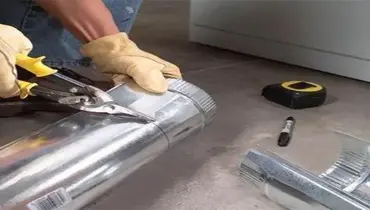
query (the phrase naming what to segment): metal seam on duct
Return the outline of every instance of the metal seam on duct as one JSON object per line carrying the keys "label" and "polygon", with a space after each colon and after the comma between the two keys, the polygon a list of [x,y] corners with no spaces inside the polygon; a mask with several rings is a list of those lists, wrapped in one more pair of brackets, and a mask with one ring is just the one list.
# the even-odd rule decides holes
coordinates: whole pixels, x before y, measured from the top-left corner
{"label": "metal seam on duct", "polygon": [[204,91],[200,89],[194,85],[182,80],[174,79],[169,79],[169,91],[175,92],[183,95],[190,99],[203,113],[205,118],[205,125],[212,121],[215,116],[217,107],[213,99]]}

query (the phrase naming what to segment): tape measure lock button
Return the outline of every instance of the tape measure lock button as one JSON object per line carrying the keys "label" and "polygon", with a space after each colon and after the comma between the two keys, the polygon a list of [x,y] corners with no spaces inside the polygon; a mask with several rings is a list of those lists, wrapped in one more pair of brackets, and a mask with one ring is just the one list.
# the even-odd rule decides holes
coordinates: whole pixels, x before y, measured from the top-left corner
{"label": "tape measure lock button", "polygon": [[322,105],[326,99],[326,90],[324,86],[312,82],[304,81],[287,81],[282,83],[269,85],[263,88],[262,95],[267,99],[281,105],[294,109],[299,109],[315,107]]}

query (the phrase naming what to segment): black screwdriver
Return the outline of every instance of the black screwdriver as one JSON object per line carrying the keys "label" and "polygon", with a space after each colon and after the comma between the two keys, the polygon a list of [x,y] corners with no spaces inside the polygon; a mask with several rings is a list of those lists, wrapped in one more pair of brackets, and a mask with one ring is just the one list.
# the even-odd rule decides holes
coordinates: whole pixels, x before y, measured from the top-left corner
{"label": "black screwdriver", "polygon": [[292,134],[295,123],[295,119],[291,116],[286,119],[284,127],[281,132],[278,139],[278,146],[283,147],[288,146],[292,137]]}

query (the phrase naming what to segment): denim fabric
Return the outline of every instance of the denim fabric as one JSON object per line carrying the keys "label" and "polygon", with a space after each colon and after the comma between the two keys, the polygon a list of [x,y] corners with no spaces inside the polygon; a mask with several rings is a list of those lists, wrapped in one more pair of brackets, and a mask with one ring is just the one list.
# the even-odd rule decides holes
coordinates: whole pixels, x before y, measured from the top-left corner
{"label": "denim fabric", "polygon": [[[64,67],[69,68],[79,66],[90,66],[91,62],[89,58],[84,58],[80,53],[80,49],[81,43],[77,40],[65,29],[63,27],[57,19],[48,15],[44,10],[35,4],[34,0],[0,0],[0,23],[3,24],[10,25],[19,29],[32,41],[34,48],[30,55],[34,57],[45,55],[46,56],[45,63],[53,67],[59,68]],[[111,11],[115,21],[121,32],[129,32],[131,28],[141,4],[142,0],[103,0],[107,7]]]}

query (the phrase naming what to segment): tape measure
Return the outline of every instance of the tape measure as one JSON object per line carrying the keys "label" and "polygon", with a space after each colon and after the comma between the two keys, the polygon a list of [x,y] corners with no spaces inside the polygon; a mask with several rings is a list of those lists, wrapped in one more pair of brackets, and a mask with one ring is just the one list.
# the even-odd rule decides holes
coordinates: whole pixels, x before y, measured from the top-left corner
{"label": "tape measure", "polygon": [[324,86],[312,82],[304,81],[287,81],[282,83],[269,85],[263,88],[262,95],[267,99],[274,102],[289,108],[296,109],[301,109],[320,106],[325,102],[326,98],[326,90]]}

